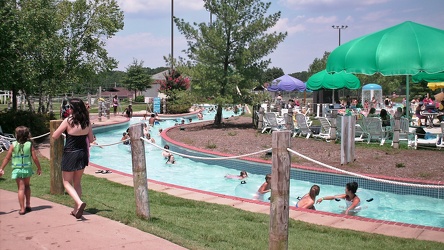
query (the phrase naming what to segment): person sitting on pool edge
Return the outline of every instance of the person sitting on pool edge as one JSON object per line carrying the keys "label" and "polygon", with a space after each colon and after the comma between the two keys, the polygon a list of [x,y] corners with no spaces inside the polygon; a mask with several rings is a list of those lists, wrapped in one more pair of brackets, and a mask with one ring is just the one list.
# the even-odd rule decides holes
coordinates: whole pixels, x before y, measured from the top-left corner
{"label": "person sitting on pool edge", "polygon": [[169,151],[169,145],[165,145],[164,148],[165,149],[162,153],[163,157],[168,160],[165,162],[167,163],[174,164],[175,162],[174,155],[170,152]]}
{"label": "person sitting on pool edge", "polygon": [[320,203],[324,200],[343,199],[345,199],[346,205],[346,209],[345,214],[349,214],[350,210],[359,210],[360,208],[360,199],[356,194],[358,187],[358,183],[356,182],[351,182],[346,184],[345,193],[346,194],[342,194],[331,196],[326,196],[321,198],[316,201],[316,204]]}
{"label": "person sitting on pool edge", "polygon": [[320,192],[320,187],[317,185],[313,185],[310,189],[309,193],[305,194],[298,202],[297,201],[296,208],[302,208],[316,210],[314,206],[316,197]]}
{"label": "person sitting on pool edge", "polygon": [[240,175],[231,175],[229,174],[225,175],[225,178],[230,179],[237,179],[242,180],[248,177],[248,175],[246,171],[242,171],[241,170]]}

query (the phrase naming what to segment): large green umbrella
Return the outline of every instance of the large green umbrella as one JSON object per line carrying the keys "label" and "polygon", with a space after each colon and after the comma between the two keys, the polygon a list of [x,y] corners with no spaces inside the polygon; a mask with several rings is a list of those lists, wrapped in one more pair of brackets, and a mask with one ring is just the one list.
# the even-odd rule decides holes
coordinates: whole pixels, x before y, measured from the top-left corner
{"label": "large green umbrella", "polygon": [[430,74],[436,73],[444,71],[444,30],[438,29],[408,21],[398,25],[355,39],[336,48],[330,55],[327,61],[326,71],[331,72],[340,72],[369,74],[380,73],[385,76],[398,75],[407,75],[406,79],[407,85],[407,100],[409,100],[409,75],[413,75],[423,72]]}
{"label": "large green umbrella", "polygon": [[433,74],[428,74],[424,72],[421,72],[417,74],[412,76],[413,81],[415,82],[419,82],[422,80],[429,82],[443,82],[444,80],[444,72],[441,72]]}
{"label": "large green umbrella", "polygon": [[355,75],[347,73],[343,71],[337,73],[333,73],[329,74],[326,70],[323,70],[311,76],[306,83],[306,87],[311,90],[328,89],[340,89],[344,88],[351,89],[360,89],[360,81]]}

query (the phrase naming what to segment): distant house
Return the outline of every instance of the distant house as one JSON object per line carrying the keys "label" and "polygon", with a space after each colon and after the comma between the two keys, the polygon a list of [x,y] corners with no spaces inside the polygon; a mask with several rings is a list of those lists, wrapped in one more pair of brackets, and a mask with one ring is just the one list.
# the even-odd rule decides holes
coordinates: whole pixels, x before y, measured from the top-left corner
{"label": "distant house", "polygon": [[158,80],[164,80],[165,78],[165,74],[168,74],[168,70],[167,70],[160,72],[151,76],[151,77],[153,81],[151,84],[151,88],[147,89],[141,93],[146,97],[151,97],[149,98],[159,97],[164,98],[165,96],[164,94],[159,92],[160,84],[157,83]]}
{"label": "distant house", "polygon": [[134,98],[134,91],[130,91],[123,87],[112,87],[114,88],[109,88],[104,91],[102,91],[101,96],[104,98],[108,98],[109,96],[114,97],[116,94],[119,100],[131,98]]}

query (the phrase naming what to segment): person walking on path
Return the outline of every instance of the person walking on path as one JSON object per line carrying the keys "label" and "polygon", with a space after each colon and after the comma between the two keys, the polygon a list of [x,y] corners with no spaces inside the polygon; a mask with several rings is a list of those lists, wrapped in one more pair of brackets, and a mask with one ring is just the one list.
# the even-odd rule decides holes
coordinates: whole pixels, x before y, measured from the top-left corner
{"label": "person walking on path", "polygon": [[75,203],[74,210],[70,213],[78,219],[82,217],[86,204],[81,199],[82,192],[81,181],[85,167],[89,164],[89,144],[94,141],[94,139],[88,111],[83,101],[77,98],[70,99],[71,114],[68,118],[64,119],[62,123],[52,135],[53,139],[58,139],[64,132],[66,135],[66,141],[62,158],[62,165],[61,163],[63,184],[67,192],[71,196]]}
{"label": "person walking on path", "polygon": [[18,198],[20,207],[19,214],[22,215],[31,211],[30,198],[31,196],[30,179],[33,174],[32,163],[31,158],[37,167],[37,174],[41,176],[41,166],[31,141],[31,134],[28,128],[24,126],[20,126],[15,129],[16,139],[9,148],[6,156],[4,159],[0,168],[0,176],[4,175],[4,169],[11,159],[12,158],[11,164],[13,169],[12,172],[12,179],[15,179],[18,187]]}

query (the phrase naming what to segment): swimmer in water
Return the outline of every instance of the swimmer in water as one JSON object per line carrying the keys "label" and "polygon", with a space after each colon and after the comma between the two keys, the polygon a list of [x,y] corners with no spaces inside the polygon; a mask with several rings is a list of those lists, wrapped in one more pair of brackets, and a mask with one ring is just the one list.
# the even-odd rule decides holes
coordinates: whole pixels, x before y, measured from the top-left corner
{"label": "swimmer in water", "polygon": [[230,179],[237,179],[242,180],[248,177],[248,175],[246,171],[242,171],[241,170],[240,175],[231,175],[229,174],[225,175],[225,178]]}
{"label": "swimmer in water", "polygon": [[324,200],[343,199],[345,199],[346,205],[346,209],[345,214],[349,214],[351,210],[352,211],[355,211],[360,209],[360,199],[356,194],[358,187],[358,183],[356,182],[351,182],[346,184],[345,193],[346,194],[342,194],[331,196],[326,196],[321,198],[316,201],[316,204],[320,203]]}
{"label": "swimmer in water", "polygon": [[316,196],[319,195],[320,191],[320,187],[317,185],[313,185],[310,189],[309,193],[306,194],[300,199],[296,205],[297,208],[302,208],[316,210],[314,205],[315,203]]}

